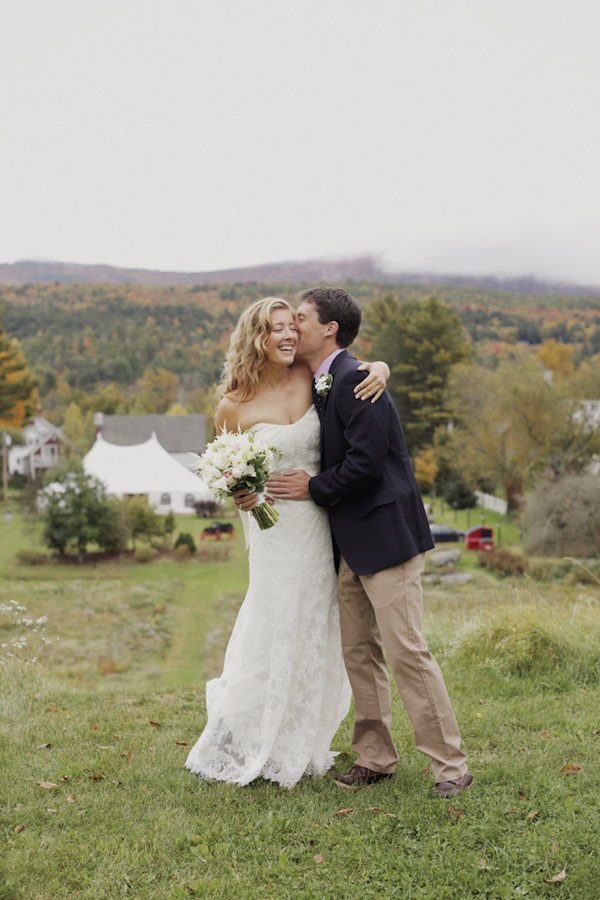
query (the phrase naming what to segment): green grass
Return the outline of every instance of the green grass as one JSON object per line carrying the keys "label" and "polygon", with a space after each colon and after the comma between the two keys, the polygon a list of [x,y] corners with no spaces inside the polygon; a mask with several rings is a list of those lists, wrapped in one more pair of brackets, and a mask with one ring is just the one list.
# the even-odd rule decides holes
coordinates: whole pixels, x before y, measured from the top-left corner
{"label": "green grass", "polygon": [[[476,782],[472,789],[453,802],[428,799],[432,781],[425,758],[415,750],[410,725],[394,691],[394,732],[401,758],[395,778],[359,792],[343,791],[329,778],[301,781],[291,792],[260,780],[247,788],[200,782],[182,766],[205,721],[204,679],[218,672],[224,647],[246,582],[245,551],[238,533],[227,563],[157,561],[146,565],[15,567],[9,560],[29,540],[16,520],[13,536],[0,532],[1,603],[16,599],[31,617],[47,614],[46,632],[29,633],[23,659],[36,652],[42,634],[52,642],[42,647],[38,662],[0,666],[0,900],[67,898],[99,900],[127,897],[149,900],[202,897],[248,900],[349,900],[371,898],[447,900],[563,897],[584,900],[598,898],[600,822],[597,814],[600,686],[590,674],[598,662],[600,586],[535,585],[526,579],[499,579],[475,569],[470,584],[426,587],[424,629],[442,664]],[[513,667],[515,658],[537,659],[539,629],[550,635],[556,658],[533,672]],[[351,759],[351,717],[341,725],[333,746]],[[17,633],[11,615],[0,616],[0,642]],[[567,878],[560,886],[543,883],[566,867]],[[579,766],[578,774],[566,774],[566,766]]]}

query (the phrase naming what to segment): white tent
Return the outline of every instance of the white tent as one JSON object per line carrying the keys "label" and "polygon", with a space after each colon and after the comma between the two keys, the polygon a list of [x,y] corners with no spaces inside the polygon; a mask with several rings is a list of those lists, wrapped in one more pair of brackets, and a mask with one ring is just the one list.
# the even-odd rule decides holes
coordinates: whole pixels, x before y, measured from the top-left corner
{"label": "white tent", "polygon": [[160,513],[194,513],[193,505],[196,501],[212,499],[212,493],[199,478],[175,460],[161,445],[153,434],[151,438],[142,444],[125,446],[108,443],[98,435],[96,442],[83,461],[84,470],[104,483],[110,496],[147,495],[150,504]]}

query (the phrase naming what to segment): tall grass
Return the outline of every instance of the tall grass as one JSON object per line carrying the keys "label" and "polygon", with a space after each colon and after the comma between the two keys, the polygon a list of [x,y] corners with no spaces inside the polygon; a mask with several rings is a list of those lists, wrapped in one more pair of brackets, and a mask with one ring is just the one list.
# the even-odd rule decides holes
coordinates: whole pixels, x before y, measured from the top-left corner
{"label": "tall grass", "polygon": [[600,678],[600,605],[596,596],[579,592],[575,603],[554,603],[537,596],[531,588],[519,590],[517,602],[513,596],[508,603],[493,607],[467,626],[450,643],[450,654],[464,665],[488,666],[503,674],[521,677],[553,677],[568,683],[595,684]]}

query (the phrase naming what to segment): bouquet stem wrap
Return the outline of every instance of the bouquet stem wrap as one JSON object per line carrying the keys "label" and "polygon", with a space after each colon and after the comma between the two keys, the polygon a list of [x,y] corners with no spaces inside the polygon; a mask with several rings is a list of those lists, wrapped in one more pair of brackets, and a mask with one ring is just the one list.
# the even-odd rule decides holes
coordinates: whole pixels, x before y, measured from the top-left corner
{"label": "bouquet stem wrap", "polygon": [[266,530],[276,524],[279,518],[279,512],[265,500],[264,496],[259,496],[258,505],[251,511],[256,521],[259,526],[260,530]]}

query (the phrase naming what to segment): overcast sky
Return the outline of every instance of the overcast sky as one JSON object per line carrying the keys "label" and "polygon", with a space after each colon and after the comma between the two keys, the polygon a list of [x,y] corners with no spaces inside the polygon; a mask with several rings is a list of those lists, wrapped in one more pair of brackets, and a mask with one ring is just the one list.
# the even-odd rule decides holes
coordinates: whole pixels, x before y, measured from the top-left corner
{"label": "overcast sky", "polygon": [[198,271],[287,260],[375,253],[393,270],[534,275],[600,285],[600,2],[592,0],[170,0],[4,0],[0,16],[0,263],[35,258],[171,270]]}

